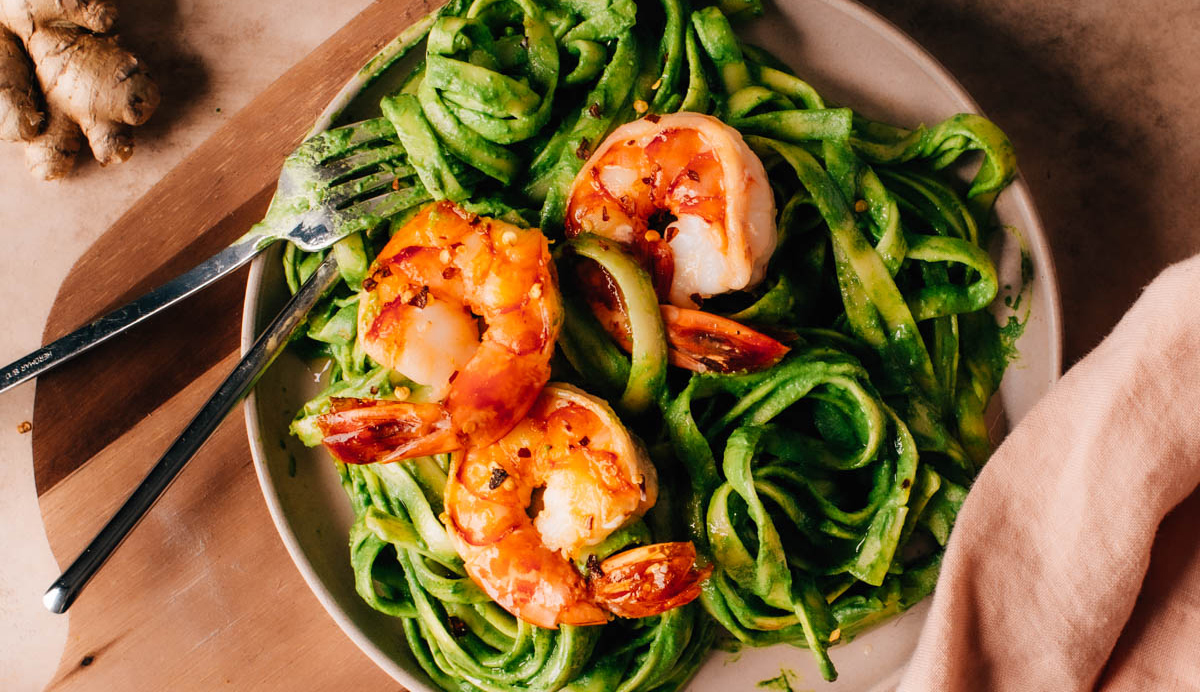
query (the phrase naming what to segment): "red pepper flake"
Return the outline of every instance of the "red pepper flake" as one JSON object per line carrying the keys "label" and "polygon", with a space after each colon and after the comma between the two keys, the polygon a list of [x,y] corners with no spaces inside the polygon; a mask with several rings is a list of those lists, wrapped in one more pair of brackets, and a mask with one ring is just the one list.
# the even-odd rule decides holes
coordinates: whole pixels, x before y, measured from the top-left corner
{"label": "red pepper flake", "polygon": [[362,285],[362,289],[369,291],[373,290],[377,286],[377,282],[373,276],[368,276],[363,280]]}
{"label": "red pepper flake", "polygon": [[456,638],[460,638],[467,635],[469,631],[469,627],[464,621],[456,617],[452,616],[447,619],[447,625],[452,636]]}
{"label": "red pepper flake", "polygon": [[600,565],[600,561],[595,554],[590,554],[587,559],[586,563],[586,567],[588,574],[588,578],[599,578],[604,576],[604,573]]}
{"label": "red pepper flake", "polygon": [[393,190],[399,190],[400,188],[400,182],[398,178],[394,179],[391,186]]}
{"label": "red pepper flake", "polygon": [[457,376],[458,376],[459,372],[460,371],[456,370],[451,373],[451,374],[448,379],[448,383],[453,383]]}
{"label": "red pepper flake", "polygon": [[599,103],[593,103],[589,106],[588,111],[591,117],[599,119],[602,115],[602,109]]}
{"label": "red pepper flake", "polygon": [[868,205],[866,201],[862,199],[860,199],[855,202],[854,207],[855,212],[862,213],[868,210]]}
{"label": "red pepper flake", "polygon": [[526,459],[531,457],[531,451],[528,447],[523,447],[517,450],[517,455],[519,458]]}
{"label": "red pepper flake", "polygon": [[645,119],[652,123],[657,123],[662,119],[659,115],[652,113],[645,116]]}
{"label": "red pepper flake", "polygon": [[490,490],[494,490],[500,487],[509,476],[508,472],[502,468],[498,467],[493,469],[488,483],[488,487]]}
{"label": "red pepper flake", "polygon": [[628,146],[632,146],[635,144],[635,140],[631,139],[626,142],[627,147]]}
{"label": "red pepper flake", "polygon": [[583,447],[587,447],[590,443],[590,438],[587,436],[583,436],[579,441],[579,445]]}
{"label": "red pepper flake", "polygon": [[653,176],[646,176],[641,179],[641,182],[646,185],[652,185],[654,181]]}
{"label": "red pepper flake", "polygon": [[591,153],[589,140],[586,138],[581,138],[578,146],[575,152],[576,156],[581,160],[585,160],[589,158]]}
{"label": "red pepper flake", "polygon": [[686,171],[687,177],[693,181],[700,181],[700,176],[698,172],[690,169]]}
{"label": "red pepper flake", "polygon": [[902,481],[901,486],[902,489],[908,489],[911,485],[911,480],[906,478]]}
{"label": "red pepper flake", "polygon": [[425,285],[420,290],[413,298],[408,301],[408,305],[421,309],[425,308],[428,303],[429,286]]}
{"label": "red pepper flake", "polygon": [[370,394],[374,395],[378,394],[379,390],[377,386],[371,386],[369,390]]}
{"label": "red pepper flake", "polygon": [[665,228],[665,238],[668,243],[679,233],[677,226],[672,225]]}
{"label": "red pepper flake", "polygon": [[609,221],[610,217],[606,206],[602,206],[601,217],[603,221]]}
{"label": "red pepper flake", "polygon": [[443,279],[449,280],[455,276],[459,273],[459,269],[455,267],[447,267],[442,271],[442,275]]}

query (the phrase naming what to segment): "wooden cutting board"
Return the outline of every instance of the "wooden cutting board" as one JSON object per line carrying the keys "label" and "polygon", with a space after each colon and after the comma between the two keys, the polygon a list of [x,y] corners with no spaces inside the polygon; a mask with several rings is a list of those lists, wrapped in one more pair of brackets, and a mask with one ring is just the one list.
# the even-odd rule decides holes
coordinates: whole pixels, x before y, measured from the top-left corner
{"label": "wooden cutting board", "polygon": [[[70,632],[64,658],[49,690],[252,690],[399,689],[344,636],[305,585],[276,534],[255,478],[240,408],[235,410],[79,598],[70,611]],[[32,440],[36,484],[50,546],[63,567],[78,554],[237,362],[238,335],[246,275],[245,270],[42,378],[37,382]],[[268,88],[129,209],[75,265],[59,291],[43,336],[47,342],[200,262],[244,233],[265,212],[283,157],[298,144],[319,113],[360,65],[414,20],[441,4],[427,0],[378,0]]]}

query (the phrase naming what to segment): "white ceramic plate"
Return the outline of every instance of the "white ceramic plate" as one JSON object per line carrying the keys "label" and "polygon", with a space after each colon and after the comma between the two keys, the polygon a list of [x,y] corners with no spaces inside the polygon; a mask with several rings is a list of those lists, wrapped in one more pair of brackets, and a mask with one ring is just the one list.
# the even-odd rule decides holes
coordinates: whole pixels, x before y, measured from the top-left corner
{"label": "white ceramic plate", "polygon": [[[324,450],[306,448],[286,432],[294,412],[321,388],[321,374],[291,353],[284,353],[260,381],[244,408],[256,471],[272,517],[289,553],[316,596],[345,633],[376,663],[413,692],[435,689],[409,656],[398,620],[370,609],[355,592],[347,545],[353,512]],[[917,44],[884,19],[849,0],[777,0],[766,16],[746,28],[753,41],[775,52],[832,102],[846,104],[880,120],[902,125],[933,124],[954,113],[979,110],[955,79]],[[994,437],[1000,437],[1010,424],[1020,419],[1058,377],[1061,365],[1061,323],[1057,289],[1048,246],[1024,182],[1019,179],[1000,196],[997,211],[1001,222],[1019,231],[1020,242],[1008,238],[992,250],[1000,271],[1001,285],[1020,286],[1022,244],[1033,265],[1032,292],[1022,298],[1030,317],[1019,344],[1020,358],[1006,374],[992,415]],[[911,654],[928,607],[928,602],[830,652],[841,676],[835,684],[823,683],[807,651],[785,645],[730,653],[715,650],[687,689],[699,692],[752,689],[757,683],[784,676],[792,690],[858,691],[891,689]],[[249,278],[243,322],[242,347],[248,349],[256,333],[284,303],[286,295],[280,260],[281,248],[277,246],[255,261]],[[349,84],[327,110],[317,127],[324,127],[340,113],[372,107],[380,87],[371,88],[352,104],[363,88],[361,79]]]}

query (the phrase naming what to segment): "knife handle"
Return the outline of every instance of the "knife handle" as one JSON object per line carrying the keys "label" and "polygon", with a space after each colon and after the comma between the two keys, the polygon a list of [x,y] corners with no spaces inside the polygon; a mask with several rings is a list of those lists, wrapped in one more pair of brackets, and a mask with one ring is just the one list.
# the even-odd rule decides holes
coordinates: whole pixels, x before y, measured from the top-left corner
{"label": "knife handle", "polygon": [[175,478],[184,466],[220,424],[230,409],[248,393],[264,370],[270,365],[313,306],[335,282],[339,275],[336,261],[331,254],[293,297],[174,442],[123,504],[87,547],[50,587],[43,597],[44,604],[51,612],[64,613],[84,587]]}
{"label": "knife handle", "polygon": [[0,369],[0,393],[5,391],[38,375],[70,359],[159,312],[236,270],[251,259],[267,245],[259,237],[238,241],[192,269],[150,292]]}

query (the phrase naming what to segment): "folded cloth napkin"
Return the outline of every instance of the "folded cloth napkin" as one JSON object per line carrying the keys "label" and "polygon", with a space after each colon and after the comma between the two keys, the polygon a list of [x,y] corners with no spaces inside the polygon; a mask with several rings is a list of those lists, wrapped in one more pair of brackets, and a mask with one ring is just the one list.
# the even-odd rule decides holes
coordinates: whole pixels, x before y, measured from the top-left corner
{"label": "folded cloth napkin", "polygon": [[899,688],[900,692],[1132,690],[1145,691],[1200,690],[1200,493],[1195,492],[1200,481],[1200,261],[1199,257],[1169,268],[1152,283],[1104,342],[1071,370],[1007,437],[978,477],[960,513],[946,551],[930,614],[913,658]]}

